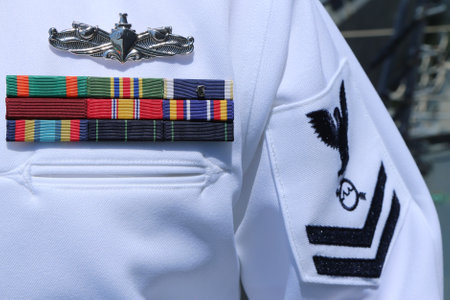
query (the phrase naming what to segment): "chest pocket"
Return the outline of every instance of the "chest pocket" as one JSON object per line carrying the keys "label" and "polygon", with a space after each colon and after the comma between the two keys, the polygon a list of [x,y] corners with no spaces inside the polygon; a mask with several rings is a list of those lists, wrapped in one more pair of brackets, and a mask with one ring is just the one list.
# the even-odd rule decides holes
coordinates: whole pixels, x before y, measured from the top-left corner
{"label": "chest pocket", "polygon": [[90,189],[107,188],[115,189],[126,188],[176,188],[201,187],[215,179],[220,171],[218,167],[206,160],[169,160],[158,159],[154,160],[124,160],[120,161],[104,160],[60,161],[38,162],[31,164],[28,168],[29,183],[32,189],[41,189],[46,187],[67,189],[74,188],[86,188]]}

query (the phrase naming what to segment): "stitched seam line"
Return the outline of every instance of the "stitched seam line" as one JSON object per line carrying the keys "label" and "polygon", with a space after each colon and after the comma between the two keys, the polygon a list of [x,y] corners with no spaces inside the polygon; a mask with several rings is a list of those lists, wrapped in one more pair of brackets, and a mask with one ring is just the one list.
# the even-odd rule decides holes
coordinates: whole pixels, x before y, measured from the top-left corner
{"label": "stitched seam line", "polygon": [[317,94],[311,97],[304,100],[288,104],[286,104],[280,105],[274,108],[272,114],[274,114],[282,112],[307,105],[322,98],[329,93],[329,92],[333,87],[334,86],[336,81],[342,73],[344,67],[348,64],[347,59],[342,59],[338,68],[333,76],[329,81],[325,89],[322,90]]}
{"label": "stitched seam line", "polygon": [[[263,42],[260,53],[260,57],[256,71],[255,85],[254,83],[253,88],[251,99],[250,109],[249,112],[251,112],[253,109],[255,102],[255,96],[256,90],[261,74],[261,69],[262,63],[266,49],[269,29],[271,24],[270,21],[272,18],[273,12],[273,8],[274,0],[272,0],[270,6],[270,10],[265,29],[264,37]],[[252,114],[250,113],[250,117],[248,122],[247,123],[247,127],[245,131],[244,144],[248,134],[249,127],[252,119]]]}
{"label": "stitched seam line", "polygon": [[[293,247],[295,251],[294,255],[297,267],[302,270],[302,266],[300,265],[298,256],[299,250],[297,246],[297,242],[295,238],[295,235],[292,230],[293,226],[292,225],[289,208],[286,199],[284,186],[281,178],[279,170],[276,156],[275,152],[275,148],[269,131],[267,128],[265,139],[267,143],[269,159],[272,171],[273,169],[272,176],[273,181],[277,194],[278,200],[280,204],[281,213],[283,214],[283,211],[285,211],[287,223],[287,228],[284,229],[288,231],[288,240],[290,241],[291,247]],[[278,178],[279,186],[277,183],[277,177]],[[303,272],[303,276],[305,276],[305,272]]]}

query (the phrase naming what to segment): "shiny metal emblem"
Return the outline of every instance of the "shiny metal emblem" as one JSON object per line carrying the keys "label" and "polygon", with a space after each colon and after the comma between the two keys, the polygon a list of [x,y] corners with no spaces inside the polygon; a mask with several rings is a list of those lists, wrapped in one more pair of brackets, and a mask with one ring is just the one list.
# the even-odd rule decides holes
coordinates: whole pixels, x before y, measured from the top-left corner
{"label": "shiny metal emblem", "polygon": [[50,28],[49,33],[49,43],[54,47],[58,49],[68,51],[74,54],[87,55],[95,57],[103,57],[107,59],[113,59],[123,63],[130,61],[137,61],[143,59],[150,59],[155,57],[172,56],[179,54],[188,54],[192,52],[194,48],[194,37],[184,37],[172,34],[172,29],[170,26],[158,28],[149,28],[145,32],[138,34],[130,28],[132,25],[127,22],[127,13],[121,13],[119,23],[115,23],[115,28],[109,33],[95,26],[77,22],[72,22],[72,28],[59,32],[54,28]]}

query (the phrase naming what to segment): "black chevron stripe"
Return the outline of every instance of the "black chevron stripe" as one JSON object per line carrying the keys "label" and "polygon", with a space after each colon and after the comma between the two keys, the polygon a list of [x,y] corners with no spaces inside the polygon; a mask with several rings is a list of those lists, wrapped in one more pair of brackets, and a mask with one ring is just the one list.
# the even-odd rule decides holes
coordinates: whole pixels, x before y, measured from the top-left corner
{"label": "black chevron stripe", "polygon": [[386,179],[387,178],[383,164],[381,164],[375,189],[370,208],[363,229],[322,226],[314,226],[310,225],[306,226],[307,235],[310,243],[312,244],[329,245],[346,246],[353,247],[365,247],[369,248],[371,247],[377,224],[381,213],[384,195]]}
{"label": "black chevron stripe", "polygon": [[342,258],[338,258],[319,256],[314,256],[313,259],[318,273],[322,275],[341,276],[363,277],[370,278],[378,278],[380,277],[388,249],[394,233],[400,212],[400,204],[394,190],[394,193],[390,210],[385,226],[383,230],[376,256],[374,259],[362,259]]}

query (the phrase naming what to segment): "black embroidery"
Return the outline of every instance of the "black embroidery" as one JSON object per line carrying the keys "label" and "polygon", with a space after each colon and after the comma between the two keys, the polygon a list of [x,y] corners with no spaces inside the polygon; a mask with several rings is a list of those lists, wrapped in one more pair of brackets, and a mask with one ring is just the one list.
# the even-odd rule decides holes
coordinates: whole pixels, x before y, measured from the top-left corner
{"label": "black embroidery", "polygon": [[393,236],[400,212],[400,203],[394,191],[390,212],[384,228],[382,234],[375,258],[373,259],[336,258],[332,257],[314,256],[313,259],[318,273],[322,275],[339,276],[374,278],[378,278],[380,277],[388,249]]}
{"label": "black embroidery", "polygon": [[338,197],[342,207],[348,211],[353,211],[358,205],[360,199],[365,201],[365,193],[359,192],[357,190],[355,186],[349,179],[343,178],[340,183],[340,185],[337,191],[336,192],[336,196]]}
{"label": "black embroidery", "polygon": [[337,106],[334,110],[334,120],[329,111],[323,110],[314,111],[307,114],[314,129],[320,139],[331,148],[339,150],[341,161],[341,168],[338,172],[338,176],[341,176],[345,171],[349,160],[348,137],[347,138],[348,130],[348,114],[345,89],[344,83],[342,80],[340,91],[340,101],[341,111]]}
{"label": "black embroidery", "polygon": [[[348,133],[348,114],[346,94],[344,81],[342,81],[340,89],[340,110],[337,106],[334,110],[334,120],[329,111],[323,109],[311,112],[305,115],[310,118],[309,124],[310,122],[319,138],[328,146],[339,151],[341,162],[341,167],[338,173],[338,177],[342,176],[345,172],[348,164],[349,158]],[[353,211],[358,205],[360,199],[365,201],[365,193],[358,192],[354,184],[349,179],[343,178],[336,193],[343,208],[348,211]]]}
{"label": "black embroidery", "polygon": [[364,225],[362,229],[356,228],[348,228],[324,226],[314,226],[310,225],[306,226],[307,235],[310,243],[320,245],[330,245],[356,247],[364,247],[368,248],[371,247],[377,225],[382,209],[386,179],[387,179],[383,164],[381,164],[375,189],[370,208]]}
{"label": "black embroidery", "polygon": [[[336,194],[343,208],[350,212],[356,209],[360,200],[365,200],[365,193],[358,192],[353,182],[343,176],[346,170],[349,159],[348,132],[348,112],[344,82],[342,82],[340,90],[340,110],[337,106],[333,111],[334,120],[328,110],[318,110],[307,114],[314,129],[319,138],[329,147],[339,150],[341,161],[341,167],[337,174],[341,179]],[[362,228],[350,228],[326,226],[307,225],[306,230],[309,242],[314,245],[341,246],[363,248],[368,248],[372,246],[375,233],[382,210],[386,182],[387,178],[383,164],[381,163],[372,200],[366,220]],[[384,263],[400,212],[400,204],[394,190],[390,212],[383,230],[378,248],[374,259],[327,257],[318,255],[312,256],[318,275],[376,278],[380,277]]]}

